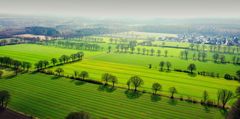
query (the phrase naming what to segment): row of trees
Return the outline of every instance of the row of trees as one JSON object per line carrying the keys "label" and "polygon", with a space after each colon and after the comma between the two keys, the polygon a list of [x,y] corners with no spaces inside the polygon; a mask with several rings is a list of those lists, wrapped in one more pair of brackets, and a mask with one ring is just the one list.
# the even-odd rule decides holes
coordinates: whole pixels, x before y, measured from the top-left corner
{"label": "row of trees", "polygon": [[224,77],[225,79],[230,80],[236,80],[240,81],[240,70],[238,70],[237,72],[236,70],[236,75],[225,74]]}
{"label": "row of trees", "polygon": [[209,45],[207,48],[207,46],[203,44],[204,45],[196,44],[190,44],[189,47],[189,49],[194,50],[200,51],[200,50],[204,51],[208,49],[210,52],[226,53],[232,54],[237,53],[239,53],[240,49],[239,47],[235,47],[233,46],[234,47],[229,46],[213,45]]}
{"label": "row of trees", "polygon": [[32,66],[32,64],[28,62],[22,61],[24,62],[22,62],[18,60],[13,59],[9,57],[0,57],[0,65],[4,67],[9,67],[14,69],[16,76],[17,74],[20,70],[24,70],[29,71],[29,70]]}
{"label": "row of trees", "polygon": [[[222,89],[217,92],[217,103],[216,105],[220,106],[221,103],[223,109],[225,106],[232,98],[236,97],[233,92],[225,89]],[[131,90],[131,87],[134,92],[137,92],[139,87],[141,87],[144,83],[143,79],[138,76],[135,75],[135,76],[130,77],[126,84],[128,88],[128,90]],[[110,81],[112,83],[112,87],[114,88],[116,83],[118,83],[118,79],[117,77],[113,75],[108,73],[104,73],[101,78],[103,82],[104,86],[110,85],[109,84]],[[201,100],[201,104],[212,106],[216,104],[215,103],[209,99],[209,96],[207,91],[204,91],[203,94],[203,99]],[[89,77],[89,75],[87,71],[83,71],[80,73],[77,72],[79,71],[74,71],[74,78],[82,78],[80,79],[84,80]],[[156,95],[158,91],[161,91],[162,87],[162,85],[156,82],[152,84],[152,91],[153,95]],[[178,93],[177,89],[175,87],[171,87],[169,88],[170,98],[174,99],[174,94]],[[54,71],[59,75],[65,71],[61,68],[58,68]],[[240,95],[240,87],[236,90],[236,94]],[[194,64],[190,64],[189,67],[192,71],[192,67],[194,67]],[[238,77],[240,78],[240,69],[237,73]],[[190,101],[190,99],[186,99],[186,101]],[[181,100],[183,99],[181,98],[180,98]]]}
{"label": "row of trees", "polygon": [[[217,96],[217,101],[216,105],[219,106],[221,105],[223,109],[224,107],[225,109],[226,104],[232,99],[236,97],[232,91],[224,89],[220,89],[219,91],[218,89]],[[206,90],[203,92],[202,101],[201,99],[201,104],[206,105],[213,106],[214,104],[214,102],[210,100],[208,92]]]}
{"label": "row of trees", "polygon": [[97,44],[82,42],[76,42],[66,41],[62,41],[56,40],[58,41],[52,40],[48,41],[43,42],[43,45],[48,45],[53,46],[66,48],[73,49],[84,50],[97,51],[103,49]]}
{"label": "row of trees", "polygon": [[[206,61],[207,55],[207,53],[203,51],[200,51],[196,53],[195,51],[192,56],[192,60],[205,61]],[[184,50],[180,52],[180,57],[183,59],[188,60],[189,58],[189,51],[188,50]]]}
{"label": "row of trees", "polygon": [[[160,49],[156,50],[152,48],[151,49],[136,47],[138,48],[132,47],[128,46],[130,45],[122,44],[118,44],[116,47],[117,52],[125,53],[129,53],[133,54],[136,50],[137,54],[148,55],[153,56],[157,55],[155,56],[162,56],[161,52],[162,53]],[[164,50],[164,52],[163,56],[167,57],[168,55],[168,50]]]}
{"label": "row of trees", "polygon": [[166,65],[168,71],[170,71],[171,66],[172,66],[171,62],[167,61],[167,62],[162,61],[159,63],[160,69],[158,70],[163,71],[164,66]]}
{"label": "row of trees", "polygon": [[226,60],[225,55],[221,55],[217,53],[214,53],[216,54],[212,54],[214,55],[212,56],[215,63],[220,63],[218,62],[222,63],[226,63]]}
{"label": "row of trees", "polygon": [[50,65],[51,62],[54,67],[57,63],[62,64],[68,63],[71,62],[78,61],[83,59],[84,53],[82,52],[78,52],[74,54],[69,55],[71,56],[65,55],[63,55],[58,58],[59,59],[55,58],[52,58],[50,62],[46,60],[41,60],[36,63],[35,62],[35,67],[38,71],[43,69]]}

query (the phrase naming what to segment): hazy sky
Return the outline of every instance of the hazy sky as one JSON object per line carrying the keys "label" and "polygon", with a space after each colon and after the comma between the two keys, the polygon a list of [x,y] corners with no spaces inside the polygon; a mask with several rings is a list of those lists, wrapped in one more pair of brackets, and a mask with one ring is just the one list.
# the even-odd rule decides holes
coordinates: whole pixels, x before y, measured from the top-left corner
{"label": "hazy sky", "polygon": [[65,15],[72,16],[107,16],[111,17],[112,16],[116,17],[120,16],[135,17],[169,17],[173,18],[200,17],[240,17],[240,0],[0,0],[0,13],[9,14],[7,13],[16,14],[29,14],[42,15],[65,16]]}

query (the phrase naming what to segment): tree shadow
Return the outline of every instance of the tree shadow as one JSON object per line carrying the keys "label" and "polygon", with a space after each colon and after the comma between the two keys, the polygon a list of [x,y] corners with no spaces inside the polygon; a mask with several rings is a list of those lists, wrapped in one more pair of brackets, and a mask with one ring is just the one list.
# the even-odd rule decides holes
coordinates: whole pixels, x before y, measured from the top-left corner
{"label": "tree shadow", "polygon": [[222,109],[224,108],[220,109],[219,110],[222,116],[226,116],[228,112],[227,109]]}
{"label": "tree shadow", "polygon": [[37,71],[34,71],[30,72],[30,74],[35,74],[40,72]]}
{"label": "tree shadow", "polygon": [[111,93],[116,90],[116,88],[108,85],[100,85],[99,84],[98,91],[105,91]]}
{"label": "tree shadow", "polygon": [[7,79],[11,79],[17,76],[18,75],[13,74],[11,75],[9,75],[3,78]]}
{"label": "tree shadow", "polygon": [[210,112],[210,110],[208,106],[206,105],[202,106],[204,107],[205,112],[208,112],[206,113]]}
{"label": "tree shadow", "polygon": [[160,95],[156,95],[152,94],[151,96],[151,100],[152,102],[156,102],[161,100],[161,96]]}
{"label": "tree shadow", "polygon": [[56,80],[60,78],[59,76],[54,76],[50,79],[55,80]]}
{"label": "tree shadow", "polygon": [[87,82],[81,81],[77,81],[79,80],[73,82],[75,82],[75,85],[80,86],[78,85],[83,85]]}
{"label": "tree shadow", "polygon": [[142,92],[130,90],[126,90],[125,93],[125,94],[127,97],[127,98],[131,99],[135,99],[140,97],[142,94]]}
{"label": "tree shadow", "polygon": [[166,73],[171,73],[171,70],[166,70]]}
{"label": "tree shadow", "polygon": [[170,98],[168,102],[168,104],[175,106],[176,106],[178,102],[177,101],[176,99],[172,99]]}
{"label": "tree shadow", "polygon": [[188,73],[188,75],[192,77],[196,77],[198,75],[195,73]]}

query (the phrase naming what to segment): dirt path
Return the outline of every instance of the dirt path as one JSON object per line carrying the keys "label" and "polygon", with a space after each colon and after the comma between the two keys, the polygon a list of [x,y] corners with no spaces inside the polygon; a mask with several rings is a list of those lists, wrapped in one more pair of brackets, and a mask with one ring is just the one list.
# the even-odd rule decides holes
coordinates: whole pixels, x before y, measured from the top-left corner
{"label": "dirt path", "polygon": [[33,118],[24,115],[8,109],[4,110],[0,110],[0,119],[31,119]]}

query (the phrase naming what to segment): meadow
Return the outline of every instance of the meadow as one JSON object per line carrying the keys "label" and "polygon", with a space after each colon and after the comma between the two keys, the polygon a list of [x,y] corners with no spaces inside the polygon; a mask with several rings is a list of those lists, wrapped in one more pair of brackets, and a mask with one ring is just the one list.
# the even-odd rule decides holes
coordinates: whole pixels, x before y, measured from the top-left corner
{"label": "meadow", "polygon": [[[0,49],[0,56],[7,56],[21,61],[25,61],[33,63],[33,64],[39,61],[40,60],[51,60],[51,58],[58,58],[62,55],[71,55],[71,54],[79,52],[79,50],[69,49],[65,49],[52,47],[48,47],[34,44],[20,44],[18,45],[13,45],[1,46]],[[94,52],[86,51],[84,52],[86,56],[86,57],[94,55],[95,55],[99,52]]]}
{"label": "meadow", "polygon": [[[212,62],[203,62],[188,60],[183,60],[178,58],[172,57],[167,57],[149,56],[136,54],[122,53],[106,53],[106,51],[83,51],[85,55],[83,61],[67,64],[59,67],[64,68],[64,75],[72,76],[75,71],[81,72],[82,71],[88,71],[90,79],[101,81],[101,77],[103,73],[109,73],[117,76],[119,81],[117,85],[121,87],[127,87],[126,83],[129,78],[134,75],[138,75],[144,80],[144,84],[141,90],[151,91],[151,87],[154,82],[157,82],[161,84],[163,88],[162,89],[161,94],[169,95],[168,91],[169,87],[173,86],[177,88],[178,92],[177,96],[182,96],[185,98],[191,97],[191,98],[199,100],[202,98],[202,94],[204,90],[208,91],[210,99],[216,100],[217,92],[220,89],[227,89],[233,91],[240,85],[237,81],[231,81],[220,78],[215,78],[203,76],[195,75],[197,76],[191,76],[186,73],[182,73],[173,71],[174,68],[180,69],[187,70],[187,66],[191,63],[195,63],[197,67],[197,71],[206,71],[220,73],[221,77],[226,73],[234,74],[240,67],[230,64],[216,64]],[[7,56],[25,61],[29,61],[33,63],[44,59],[49,60],[54,57],[57,58],[64,54],[69,55],[78,52],[79,50],[68,49],[60,48],[49,46],[45,46],[30,44],[24,44],[20,45],[16,45],[0,47],[1,55],[3,56]],[[159,61],[170,61],[172,64],[171,71],[169,72],[165,71],[161,72],[159,70]],[[149,64],[152,64],[152,69],[147,68]],[[54,67],[49,70],[54,70],[58,67]]]}
{"label": "meadow", "polygon": [[[209,99],[216,102],[218,89],[226,89],[234,92],[240,84],[236,81],[223,79],[223,75],[227,73],[234,75],[239,68],[239,66],[231,64],[224,64],[214,63],[211,59],[212,53],[208,52],[208,61],[202,62],[193,59],[185,60],[180,58],[180,52],[184,50],[180,48],[152,47],[148,46],[137,46],[133,54],[116,52],[116,44],[108,43],[96,43],[104,48],[99,51],[80,50],[33,44],[27,44],[0,46],[0,56],[7,56],[22,61],[27,61],[33,64],[41,60],[47,60],[50,62],[50,58],[58,58],[62,55],[70,55],[80,51],[84,52],[84,60],[49,68],[48,70],[56,71],[54,70],[59,67],[64,70],[63,75],[68,76],[73,76],[75,71],[79,72],[83,71],[87,71],[89,75],[88,79],[101,81],[102,74],[109,73],[116,76],[118,79],[117,87],[123,87],[113,91],[102,89],[99,85],[86,83],[42,74],[19,74],[19,76],[9,79],[13,71],[9,70],[3,70],[3,79],[0,80],[0,89],[9,90],[13,97],[9,106],[12,109],[36,116],[42,118],[62,118],[70,112],[83,110],[91,113],[95,119],[104,117],[111,118],[140,118],[144,116],[151,118],[165,118],[169,117],[182,118],[193,118],[197,115],[190,114],[197,114],[199,118],[224,118],[224,113],[216,108],[207,108],[198,104],[194,104],[182,101],[171,102],[168,98],[162,97],[156,100],[149,94],[142,94],[139,98],[133,99],[125,92],[127,87],[126,83],[131,76],[137,75],[144,80],[144,85],[138,89],[142,91],[152,92],[152,84],[156,82],[162,84],[162,89],[158,94],[169,96],[169,87],[176,87],[178,93],[174,96],[200,101],[202,99],[203,91],[207,91],[209,95]],[[197,70],[194,72],[201,71],[207,71],[221,74],[219,78],[196,75],[190,75],[186,73],[173,71],[177,69],[187,70],[187,66],[191,63],[196,64]],[[139,54],[136,50],[138,48],[155,49],[154,56],[148,55]],[[164,66],[164,71],[159,71],[159,64],[162,61],[170,61],[172,65],[170,72]],[[226,59],[231,60],[232,54],[226,54]],[[111,52],[107,53],[109,45],[113,46]],[[157,49],[161,49],[161,56],[157,56]],[[168,50],[168,56],[164,57],[164,50]],[[234,100],[231,100],[228,104],[229,106],[233,104]],[[194,51],[189,51],[190,58]],[[83,42],[75,40],[71,42]],[[152,69],[148,68],[151,63]],[[31,70],[34,71],[34,64]],[[105,38],[104,41],[110,40]],[[113,109],[119,110],[114,111]]]}
{"label": "meadow", "polygon": [[33,115],[42,119],[62,119],[70,112],[83,110],[89,112],[93,119],[99,119],[104,117],[111,119],[144,118],[155,119],[164,118],[193,119],[193,118],[204,119],[208,118],[215,119],[224,119],[224,112],[220,109],[201,106],[200,104],[193,104],[188,102],[182,101],[177,100],[173,101],[168,98],[162,97],[153,97],[149,94],[144,93],[139,95],[139,97],[133,98],[123,89],[118,88],[111,92],[105,91],[107,90],[102,90],[100,85],[93,84],[81,82],[63,78],[36,73],[26,73],[28,74],[23,74],[10,79],[0,79],[0,90],[5,90],[9,91],[12,96],[9,105],[10,108],[14,110],[20,111],[29,115]]}

